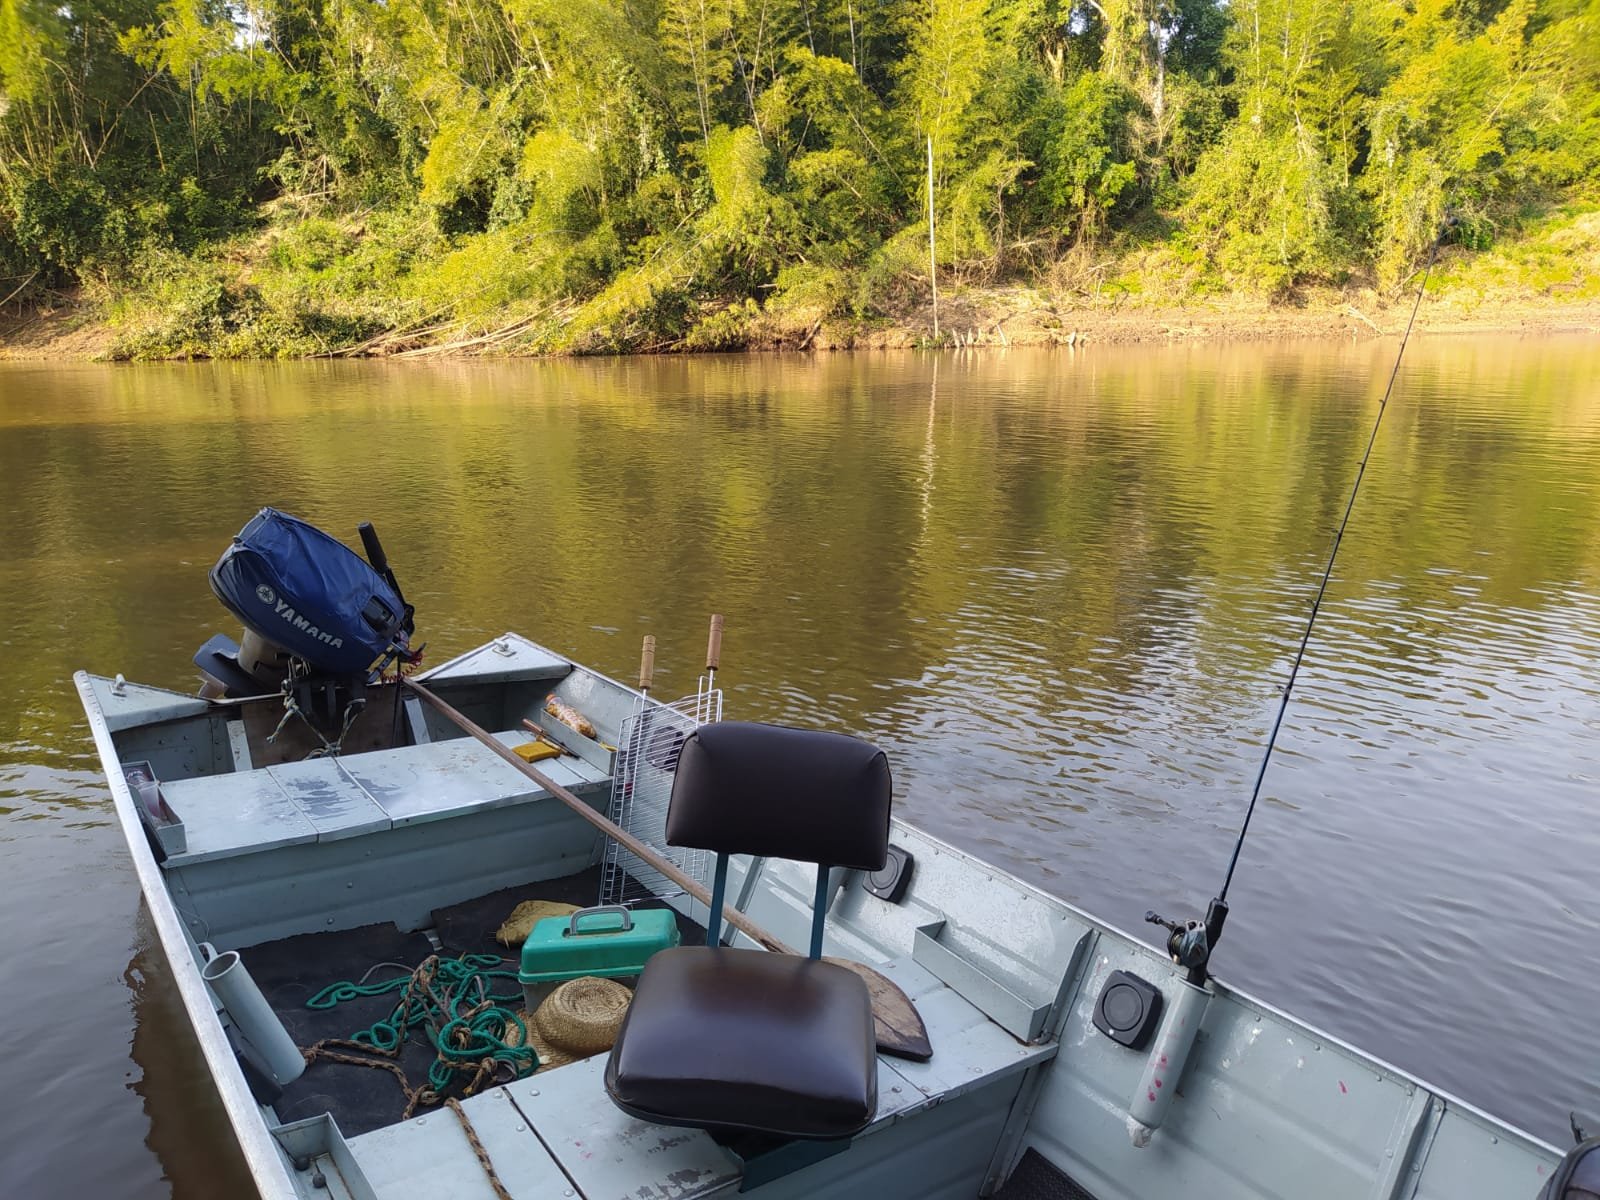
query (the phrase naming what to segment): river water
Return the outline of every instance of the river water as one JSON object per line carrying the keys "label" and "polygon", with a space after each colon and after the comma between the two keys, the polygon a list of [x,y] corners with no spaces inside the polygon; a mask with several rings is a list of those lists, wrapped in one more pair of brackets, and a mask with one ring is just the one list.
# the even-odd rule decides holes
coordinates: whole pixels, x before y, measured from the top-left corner
{"label": "river water", "polygon": [[[0,1038],[0,1176],[6,1196],[218,1197],[249,1193],[136,891],[70,681],[76,668],[190,689],[194,647],[233,622],[210,595],[204,572],[255,508],[268,503],[308,517],[352,542],[359,519],[377,523],[435,661],[512,628],[612,674],[629,675],[646,631],[660,639],[658,691],[692,691],[709,612],[725,612],[728,715],[856,730],[888,749],[904,817],[1141,936],[1144,910],[1197,915],[1218,886],[1283,680],[1395,350],[1366,342],[944,355],[713,358],[428,365],[5,366],[0,371]],[[1234,913],[1214,966],[1230,981],[1555,1142],[1574,1107],[1600,1125],[1600,345],[1600,341],[1431,338],[1411,346],[1230,895]]]}

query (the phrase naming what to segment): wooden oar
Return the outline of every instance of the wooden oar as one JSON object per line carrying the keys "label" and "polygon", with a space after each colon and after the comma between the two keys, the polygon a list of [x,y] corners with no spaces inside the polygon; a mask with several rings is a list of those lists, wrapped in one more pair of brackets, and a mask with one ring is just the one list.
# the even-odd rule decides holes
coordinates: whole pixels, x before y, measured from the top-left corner
{"label": "wooden oar", "polygon": [[[517,756],[514,751],[420,683],[407,678],[404,685],[465,733],[470,735],[653,869],[657,871],[709,909],[711,897],[707,889],[664,856],[598,812],[546,774]],[[933,1055],[924,1023],[903,990],[876,970],[863,964],[834,960],[865,979],[872,998],[877,1045],[880,1052],[924,1062]],[[771,935],[737,909],[725,906],[724,917],[728,923],[769,951],[797,955],[797,950]]]}

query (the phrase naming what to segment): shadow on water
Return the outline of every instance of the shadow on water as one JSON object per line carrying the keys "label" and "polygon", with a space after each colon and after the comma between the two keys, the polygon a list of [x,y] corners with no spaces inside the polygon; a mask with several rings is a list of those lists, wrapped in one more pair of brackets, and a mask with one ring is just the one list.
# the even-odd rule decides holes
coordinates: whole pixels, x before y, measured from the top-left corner
{"label": "shadow on water", "polygon": [[257,1193],[195,1036],[146,906],[141,902],[135,924],[139,948],[123,975],[133,998],[134,1029],[130,1056],[141,1071],[127,1086],[141,1098],[150,1125],[144,1143],[157,1158],[174,1200],[254,1200]]}

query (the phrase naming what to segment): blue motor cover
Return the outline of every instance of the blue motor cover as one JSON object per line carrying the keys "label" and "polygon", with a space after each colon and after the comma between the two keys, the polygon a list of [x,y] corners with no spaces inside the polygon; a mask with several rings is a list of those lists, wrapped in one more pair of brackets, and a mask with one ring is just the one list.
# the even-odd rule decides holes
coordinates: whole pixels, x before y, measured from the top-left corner
{"label": "blue motor cover", "polygon": [[407,650],[406,607],[394,587],[361,557],[334,538],[302,520],[269,507],[263,509],[238,534],[210,572],[210,583],[219,600],[248,627],[324,672],[344,674],[364,673],[392,646]]}

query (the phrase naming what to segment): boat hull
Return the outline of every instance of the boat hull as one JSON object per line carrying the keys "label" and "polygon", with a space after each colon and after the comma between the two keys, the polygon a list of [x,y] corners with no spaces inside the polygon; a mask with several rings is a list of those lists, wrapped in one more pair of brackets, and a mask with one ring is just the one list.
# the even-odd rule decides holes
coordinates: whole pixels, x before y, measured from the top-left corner
{"label": "boat hull", "polygon": [[[1096,1000],[1117,972],[1130,972],[1173,997],[1186,984],[1156,949],[897,819],[892,841],[913,863],[909,885],[892,901],[870,893],[857,873],[838,873],[825,952],[877,965],[918,1003],[935,1048],[928,1064],[880,1059],[879,1116],[847,1153],[779,1175],[761,1194],[865,1197],[991,1194],[1029,1153],[1097,1200],[1220,1197],[1533,1197],[1560,1155],[1547,1145],[1270,1006],[1214,980],[1182,1077],[1152,1075],[1149,1053],[1117,1044],[1094,1027]],[[275,841],[230,849],[203,828],[191,830],[188,853],[158,863],[122,766],[155,745],[191,790],[217,779],[235,797],[266,772],[282,792],[312,767],[229,769],[233,708],[154,689],[132,689],[80,673],[76,681],[150,916],[246,1162],[265,1200],[317,1195],[295,1158],[315,1157],[364,1200],[407,1194],[393,1165],[432,1146],[438,1127],[402,1122],[348,1138],[324,1115],[287,1123],[252,1097],[201,969],[206,933],[239,948],[274,938],[385,921],[417,928],[441,905],[512,884],[599,863],[591,834],[546,794],[488,795],[505,780],[468,760],[464,743],[440,741],[454,779],[475,781],[444,808],[432,783],[410,795],[393,778],[421,779],[429,756],[412,746],[339,760],[343,791],[305,787],[296,801],[311,833],[277,830]],[[534,1178],[566,1178],[586,1200],[625,1195],[679,1179],[668,1194],[695,1197],[733,1190],[749,1170],[699,1133],[647,1154],[630,1150],[650,1127],[630,1123],[606,1101],[592,1059],[469,1100],[467,1110],[499,1133],[495,1159]],[[510,634],[429,674],[508,726],[541,704],[558,656]],[[736,860],[729,891],[757,923],[788,942],[806,941],[815,880],[800,864]],[[606,729],[638,693],[563,661],[562,687]],[[1156,1078],[1178,1094],[1144,1148],[1129,1134],[1137,1087],[1154,1093]],[[705,922],[704,908],[682,896],[669,900],[688,919]],[[584,1147],[598,1143],[618,1147],[602,1172]],[[540,1147],[525,1149],[511,1134],[533,1123]],[[590,774],[595,805],[604,805],[603,784]],[[405,863],[407,886],[384,890]],[[430,872],[427,858],[458,857]]]}

